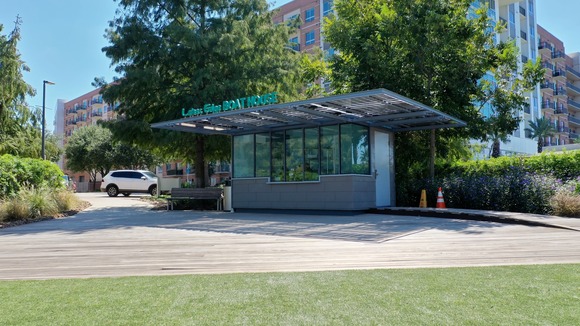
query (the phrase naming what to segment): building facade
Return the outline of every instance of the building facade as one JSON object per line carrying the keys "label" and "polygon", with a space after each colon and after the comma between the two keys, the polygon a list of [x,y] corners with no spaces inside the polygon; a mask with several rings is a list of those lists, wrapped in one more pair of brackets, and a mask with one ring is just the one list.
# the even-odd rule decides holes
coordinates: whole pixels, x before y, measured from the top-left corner
{"label": "building facade", "polygon": [[567,99],[568,113],[569,138],[570,142],[580,143],[580,52],[567,54],[566,63],[566,78],[567,80],[566,85],[568,100]]}
{"label": "building facade", "polygon": [[565,51],[564,43],[555,36],[540,26],[538,26],[540,39],[538,45],[538,50],[541,56],[542,65],[545,69],[545,80],[541,83],[542,101],[542,110],[543,116],[551,122],[556,132],[553,136],[546,137],[544,140],[544,146],[556,146],[569,144],[569,133],[570,133],[568,113],[567,78],[567,58]]}

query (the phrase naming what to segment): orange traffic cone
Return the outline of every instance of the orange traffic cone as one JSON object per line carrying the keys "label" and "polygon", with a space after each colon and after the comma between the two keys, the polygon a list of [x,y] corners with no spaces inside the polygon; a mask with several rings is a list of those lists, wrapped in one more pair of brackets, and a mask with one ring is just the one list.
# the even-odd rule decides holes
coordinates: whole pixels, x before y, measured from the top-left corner
{"label": "orange traffic cone", "polygon": [[438,193],[436,207],[437,208],[446,208],[446,207],[443,196],[442,192],[442,188],[440,187],[439,186]]}
{"label": "orange traffic cone", "polygon": [[421,192],[421,196],[420,201],[419,208],[426,208],[427,206],[426,194],[426,190],[424,188]]}

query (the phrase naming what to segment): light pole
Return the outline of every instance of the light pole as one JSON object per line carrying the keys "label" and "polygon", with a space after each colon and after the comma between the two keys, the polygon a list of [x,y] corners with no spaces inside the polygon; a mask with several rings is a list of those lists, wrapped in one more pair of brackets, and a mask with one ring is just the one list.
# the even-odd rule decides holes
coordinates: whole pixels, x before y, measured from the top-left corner
{"label": "light pole", "polygon": [[42,116],[42,138],[41,153],[42,159],[46,159],[45,154],[45,102],[46,84],[52,85],[56,84],[55,83],[45,80],[43,82],[43,95]]}

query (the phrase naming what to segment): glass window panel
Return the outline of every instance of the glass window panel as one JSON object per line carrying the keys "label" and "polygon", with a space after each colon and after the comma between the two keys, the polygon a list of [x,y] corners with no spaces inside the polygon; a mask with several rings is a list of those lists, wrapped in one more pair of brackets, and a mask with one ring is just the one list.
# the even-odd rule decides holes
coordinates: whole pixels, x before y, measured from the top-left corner
{"label": "glass window panel", "polygon": [[297,129],[293,130],[286,130],[286,181],[304,181],[304,170],[303,168],[304,160],[303,151],[304,153],[303,144],[304,140],[303,135],[303,129]]}
{"label": "glass window panel", "polygon": [[339,174],[340,155],[339,150],[339,126],[338,125],[334,126],[330,126],[322,127],[320,129],[321,134],[320,138],[321,154],[321,164],[320,175],[326,175]]}
{"label": "glass window panel", "polygon": [[315,10],[314,8],[310,8],[305,11],[305,22],[309,22],[314,20],[315,16]]}
{"label": "glass window panel", "polygon": [[341,125],[341,174],[369,174],[369,154],[368,129],[367,127],[351,124]]}
{"label": "glass window panel", "polygon": [[309,128],[304,130],[305,140],[304,145],[305,143],[304,157],[305,161],[304,176],[304,180],[308,181],[319,180],[319,170],[320,166],[319,155],[319,133],[318,128]]}
{"label": "glass window panel", "polygon": [[256,177],[266,177],[270,176],[270,141],[270,137],[269,133],[264,133],[260,134],[256,134]]}
{"label": "glass window panel", "polygon": [[273,132],[271,140],[271,181],[276,182],[284,181],[284,172],[285,150],[285,138],[284,131],[277,132]]}
{"label": "glass window panel", "polygon": [[253,134],[249,135],[235,136],[234,138],[234,178],[254,177],[254,135]]}

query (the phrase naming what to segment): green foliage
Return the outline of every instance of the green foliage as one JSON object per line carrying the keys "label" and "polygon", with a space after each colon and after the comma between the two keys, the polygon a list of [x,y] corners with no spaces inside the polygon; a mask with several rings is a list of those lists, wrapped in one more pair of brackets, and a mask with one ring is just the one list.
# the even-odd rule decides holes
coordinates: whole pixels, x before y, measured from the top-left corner
{"label": "green foliage", "polygon": [[531,132],[531,138],[537,140],[537,148],[539,154],[543,151],[543,143],[545,138],[549,136],[553,136],[556,131],[553,125],[550,120],[545,117],[541,117],[535,121],[530,122],[530,126],[527,130]]}
{"label": "green foliage", "polygon": [[[22,73],[30,70],[21,59],[17,47],[20,37],[20,18],[17,16],[15,28],[8,36],[0,35],[0,155],[7,154],[23,157],[41,158],[41,130],[42,113],[41,109],[28,107],[25,96],[35,96],[35,90],[24,81]],[[48,133],[45,141],[45,153],[48,160],[55,162],[59,159],[61,152],[57,145],[56,137]],[[4,29],[0,23],[0,32]]]}
{"label": "green foliage", "polygon": [[12,195],[19,192],[24,186],[35,187],[40,187],[44,186],[52,189],[63,188],[62,178],[63,174],[59,167],[54,163],[41,159],[21,158],[6,154],[0,157],[0,198]]}
{"label": "green foliage", "polygon": [[525,157],[504,157],[486,160],[475,160],[471,161],[457,162],[450,167],[439,166],[442,175],[449,174],[454,174],[469,175],[480,174],[501,177],[506,171],[512,167],[522,167],[526,172],[545,175],[551,175],[558,179],[565,181],[577,178],[580,174],[580,151],[572,151],[561,153],[543,153],[540,155]]}
{"label": "green foliage", "polygon": [[[120,2],[120,13],[111,24],[106,36],[111,44],[103,49],[122,77],[118,82],[107,85],[102,96],[109,102],[120,101],[119,113],[125,118],[105,124],[113,131],[116,138],[152,149],[166,157],[194,163],[200,176],[206,175],[207,166],[206,162],[229,158],[231,145],[228,137],[195,135],[187,133],[150,129],[150,123],[180,118],[182,108],[198,108],[207,103],[216,103],[253,94],[261,94],[277,91],[281,102],[295,98],[300,88],[299,63],[301,55],[287,47],[290,27],[283,24],[275,26],[272,21],[273,13],[269,11],[266,0],[205,1],[193,0],[142,1],[126,0]],[[205,186],[207,179],[197,178],[198,186]]]}
{"label": "green foliage", "polygon": [[137,146],[124,143],[116,142],[111,131],[101,126],[89,126],[78,130],[70,137],[65,149],[65,153],[67,158],[67,168],[74,172],[85,171],[89,172],[92,181],[96,181],[97,172],[104,176],[113,168],[146,169],[153,165],[159,161],[152,153]]}

